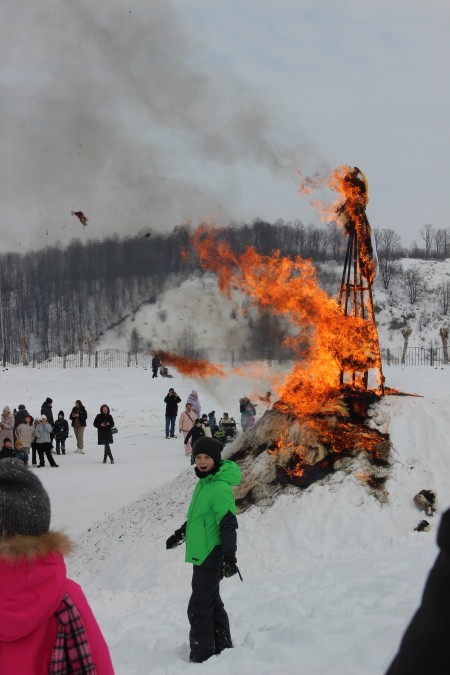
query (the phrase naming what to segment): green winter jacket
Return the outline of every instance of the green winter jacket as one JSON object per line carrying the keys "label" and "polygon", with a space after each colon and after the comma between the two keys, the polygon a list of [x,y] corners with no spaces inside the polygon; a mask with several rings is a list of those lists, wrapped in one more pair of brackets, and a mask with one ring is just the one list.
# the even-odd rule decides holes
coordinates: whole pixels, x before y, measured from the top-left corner
{"label": "green winter jacket", "polygon": [[186,561],[195,565],[201,565],[211,553],[215,547],[221,545],[221,523],[227,514],[233,514],[234,531],[238,525],[234,517],[236,513],[236,506],[233,492],[231,486],[239,484],[241,477],[240,469],[235,462],[228,460],[222,460],[219,470],[215,474],[211,474],[199,480],[194,490],[188,512],[186,528]]}

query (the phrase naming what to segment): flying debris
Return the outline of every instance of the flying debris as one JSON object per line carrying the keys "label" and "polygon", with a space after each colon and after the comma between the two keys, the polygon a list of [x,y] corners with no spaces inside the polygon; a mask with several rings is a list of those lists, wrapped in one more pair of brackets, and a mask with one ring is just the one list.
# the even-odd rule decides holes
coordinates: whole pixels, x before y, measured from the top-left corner
{"label": "flying debris", "polygon": [[144,238],[149,238],[151,235],[151,233],[150,232],[146,233],[143,237]]}
{"label": "flying debris", "polygon": [[71,211],[71,215],[73,215],[77,217],[83,226],[83,227],[87,227],[88,219],[82,211]]}

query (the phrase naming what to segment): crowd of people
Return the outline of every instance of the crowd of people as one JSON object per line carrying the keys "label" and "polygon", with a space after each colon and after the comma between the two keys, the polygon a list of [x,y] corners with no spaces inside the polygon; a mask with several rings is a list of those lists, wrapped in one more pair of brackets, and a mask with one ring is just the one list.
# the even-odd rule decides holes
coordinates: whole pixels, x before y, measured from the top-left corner
{"label": "crowd of people", "polygon": [[[69,422],[65,417],[64,411],[60,410],[55,421],[53,411],[53,400],[47,396],[41,407],[40,414],[33,417],[27,410],[25,405],[21,404],[13,412],[9,406],[4,406],[0,421],[0,459],[11,458],[16,458],[23,462],[26,466],[30,465],[39,468],[45,467],[47,462],[50,467],[55,468],[59,467],[55,460],[54,455],[66,455],[66,441],[69,436]],[[97,428],[98,444],[104,447],[103,463],[114,462],[110,447],[113,442],[113,436],[115,429],[114,420],[110,413],[109,405],[103,404],[92,425]],[[88,414],[81,400],[76,400],[75,404],[70,413],[69,418],[76,441],[77,447],[75,453],[84,454],[84,434],[87,423]]]}

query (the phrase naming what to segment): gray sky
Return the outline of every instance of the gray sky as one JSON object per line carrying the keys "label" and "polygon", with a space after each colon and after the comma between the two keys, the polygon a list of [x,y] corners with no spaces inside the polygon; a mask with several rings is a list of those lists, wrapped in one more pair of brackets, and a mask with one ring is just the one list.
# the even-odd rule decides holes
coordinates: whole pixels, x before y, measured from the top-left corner
{"label": "gray sky", "polygon": [[[343,164],[358,165],[368,177],[370,202],[367,211],[372,227],[395,229],[408,246],[425,223],[447,228],[450,144],[449,125],[450,4],[446,1],[310,0],[72,0],[1,0],[0,49],[2,67],[0,216],[3,250],[13,250],[112,234],[134,234],[151,228],[168,231],[181,222],[212,218],[225,224],[232,220],[296,218],[317,224],[321,221],[306,197],[298,195],[297,168],[306,174]],[[69,212],[80,209],[90,218],[85,231]]]}

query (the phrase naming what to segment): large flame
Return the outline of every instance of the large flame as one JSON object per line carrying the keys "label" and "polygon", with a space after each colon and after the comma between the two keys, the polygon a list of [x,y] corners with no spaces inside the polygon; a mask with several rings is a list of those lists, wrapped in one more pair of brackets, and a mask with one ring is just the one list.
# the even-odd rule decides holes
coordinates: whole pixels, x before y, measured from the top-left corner
{"label": "large flame", "polygon": [[256,304],[277,314],[288,315],[298,334],[287,339],[298,355],[299,361],[278,392],[282,401],[296,414],[318,411],[325,401],[336,394],[339,388],[339,376],[342,371],[363,371],[380,366],[375,325],[362,318],[344,315],[336,301],[330,298],[317,284],[316,271],[311,261],[297,257],[293,260],[282,256],[277,251],[272,257],[260,255],[251,247],[241,254],[235,253],[228,244],[220,240],[220,228],[203,225],[194,233],[193,242],[201,266],[216,273],[221,290],[229,296],[235,288],[241,290]]}

